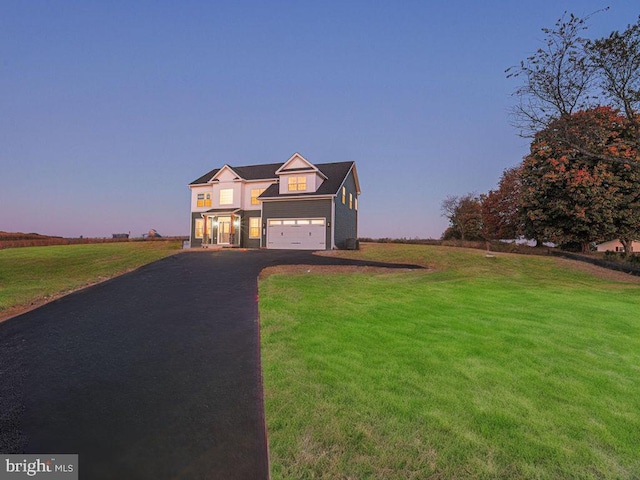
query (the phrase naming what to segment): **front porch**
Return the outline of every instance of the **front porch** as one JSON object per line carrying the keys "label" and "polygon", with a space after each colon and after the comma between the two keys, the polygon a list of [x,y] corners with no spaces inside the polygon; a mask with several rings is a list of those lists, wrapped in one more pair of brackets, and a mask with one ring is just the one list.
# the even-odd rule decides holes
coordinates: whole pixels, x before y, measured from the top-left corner
{"label": "front porch", "polygon": [[201,246],[205,248],[239,247],[241,238],[241,215],[239,209],[231,210],[212,210],[202,213],[203,224],[202,241]]}
{"label": "front porch", "polygon": [[253,210],[247,211],[239,209],[213,209],[205,212],[192,212],[191,241],[191,247],[196,248],[232,247],[255,248],[261,248],[261,236],[260,210]]}

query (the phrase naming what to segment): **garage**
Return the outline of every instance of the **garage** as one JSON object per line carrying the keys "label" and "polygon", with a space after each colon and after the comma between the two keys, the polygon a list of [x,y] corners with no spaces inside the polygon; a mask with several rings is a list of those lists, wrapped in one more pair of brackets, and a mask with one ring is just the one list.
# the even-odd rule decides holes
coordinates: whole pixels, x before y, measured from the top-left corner
{"label": "garage", "polygon": [[273,249],[326,250],[326,223],[324,218],[305,218],[303,219],[269,219],[267,227],[267,248]]}

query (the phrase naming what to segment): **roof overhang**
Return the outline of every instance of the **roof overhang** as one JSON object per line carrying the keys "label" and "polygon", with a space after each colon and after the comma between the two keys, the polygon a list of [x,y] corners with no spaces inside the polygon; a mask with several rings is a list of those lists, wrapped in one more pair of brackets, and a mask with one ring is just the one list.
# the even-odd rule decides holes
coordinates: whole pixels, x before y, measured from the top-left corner
{"label": "roof overhang", "polygon": [[[296,152],[276,171],[276,175],[291,173],[314,172],[326,180],[327,178],[319,169],[300,154]],[[295,164],[302,165],[294,168],[290,167]]]}
{"label": "roof overhang", "polygon": [[334,198],[337,194],[327,194],[315,195],[311,194],[309,195],[276,196],[274,197],[265,197],[259,196],[258,198],[262,201],[281,201],[302,200],[306,200],[329,199]]}
{"label": "roof overhang", "polygon": [[353,174],[354,179],[357,193],[359,196],[361,193],[361,191],[358,176],[356,166],[354,161],[350,170]]}
{"label": "roof overhang", "polygon": [[228,171],[230,172],[238,179],[244,180],[237,172],[233,170],[233,168],[226,164],[207,182],[211,183],[218,180],[218,178],[223,172]]}
{"label": "roof overhang", "polygon": [[233,214],[234,215],[241,211],[242,210],[238,208],[236,209],[211,209],[201,213],[202,216],[228,216]]}

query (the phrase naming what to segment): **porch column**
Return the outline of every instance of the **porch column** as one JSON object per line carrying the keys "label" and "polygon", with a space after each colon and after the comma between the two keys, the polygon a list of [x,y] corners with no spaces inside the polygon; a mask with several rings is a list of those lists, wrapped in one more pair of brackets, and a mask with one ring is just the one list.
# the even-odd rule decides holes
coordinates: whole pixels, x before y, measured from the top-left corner
{"label": "porch column", "polygon": [[207,228],[207,218],[209,218],[205,215],[203,215],[204,222],[203,227],[203,244],[206,244],[208,235],[207,234],[208,229]]}

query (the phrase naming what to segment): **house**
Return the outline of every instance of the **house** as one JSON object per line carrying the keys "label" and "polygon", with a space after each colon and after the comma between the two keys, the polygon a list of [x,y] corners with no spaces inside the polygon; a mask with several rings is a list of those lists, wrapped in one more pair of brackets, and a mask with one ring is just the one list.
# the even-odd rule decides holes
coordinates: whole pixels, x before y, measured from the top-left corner
{"label": "house", "polygon": [[[620,241],[617,239],[598,244],[597,243],[596,247],[597,252],[604,252],[608,251],[617,252],[624,252],[624,247]],[[634,240],[632,242],[632,246],[633,252],[640,252],[640,241]]]}
{"label": "house", "polygon": [[354,246],[357,237],[358,219],[358,200],[360,189],[355,162],[313,164],[296,152],[286,162],[243,166],[231,166],[226,164],[205,174],[188,185],[191,191],[191,246],[235,246],[251,248],[325,250]]}

